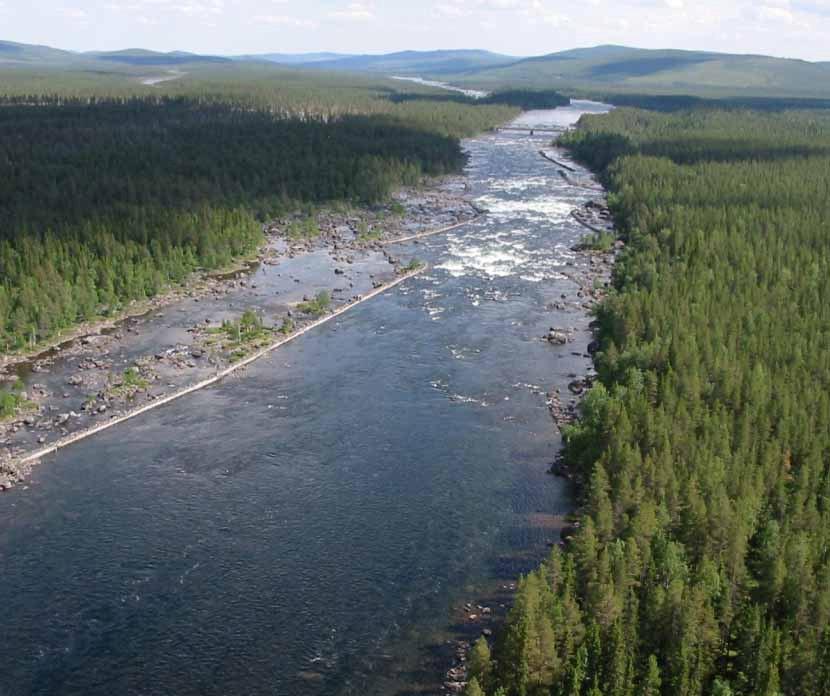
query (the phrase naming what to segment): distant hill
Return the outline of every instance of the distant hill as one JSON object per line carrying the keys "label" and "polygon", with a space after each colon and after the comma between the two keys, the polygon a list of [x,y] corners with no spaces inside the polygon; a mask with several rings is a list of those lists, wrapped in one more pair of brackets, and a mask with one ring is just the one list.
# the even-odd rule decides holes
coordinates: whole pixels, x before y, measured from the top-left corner
{"label": "distant hill", "polygon": [[478,50],[447,50],[445,51],[407,51],[381,55],[369,55],[347,56],[336,59],[311,62],[304,65],[319,69],[406,75],[425,75],[439,77],[446,74],[470,72],[492,67],[508,65],[518,60],[514,57]]}
{"label": "distant hill", "polygon": [[229,63],[232,59],[224,57],[200,55],[178,51],[166,53],[150,51],[142,49],[129,49],[113,52],[89,52],[82,55],[102,61],[112,62],[135,66],[167,66],[197,63]]}
{"label": "distant hill", "polygon": [[608,97],[621,94],[654,95],[685,95],[707,97],[759,97],[830,98],[830,62],[812,62],[756,55],[736,55],[701,51],[653,50],[610,45],[574,49],[530,58],[518,58],[480,50],[407,51],[379,55],[349,55],[327,52],[300,54],[267,53],[258,55],[226,56],[202,55],[177,51],[166,53],[140,49],[79,53],[0,40],[0,68],[4,71],[42,66],[89,72],[141,74],[142,69],[186,66],[210,68],[217,65],[248,63],[252,69],[265,70],[269,65],[287,69],[342,71],[375,75],[419,77],[451,83],[462,87],[490,91],[510,89],[555,90],[573,95]]}
{"label": "distant hill", "polygon": [[516,61],[508,65],[488,67],[448,77],[469,86],[490,87],[506,85],[528,87],[562,88],[676,94],[830,96],[830,63],[818,63],[756,55],[740,55],[695,51],[638,49],[619,46],[599,46],[571,50]]}
{"label": "distant hill", "polygon": [[57,49],[46,46],[24,44],[7,41],[0,41],[0,67],[7,69],[17,66],[26,67],[74,68],[90,70],[112,68],[114,64],[126,66],[174,66],[186,64],[230,63],[231,59],[226,57],[208,56],[178,51],[167,53],[138,49],[133,49],[105,52],[87,52],[81,53]]}
{"label": "distant hill", "polygon": [[552,89],[599,94],[628,93],[664,94],[683,94],[705,96],[761,96],[830,97],[830,62],[815,63],[757,55],[743,55],[698,51],[641,49],[615,45],[603,45],[595,47],[578,48],[531,58],[517,58],[479,50],[457,51],[407,51],[383,55],[338,56],[326,59],[325,54],[290,55],[270,54],[273,58],[259,57],[294,66],[323,70],[362,72],[425,77],[486,90],[514,88]]}
{"label": "distant hill", "polygon": [[274,53],[234,56],[234,60],[263,61],[270,62],[282,65],[311,65],[328,61],[336,61],[353,57],[352,55],[326,52],[316,53],[288,54]]}
{"label": "distant hill", "polygon": [[55,65],[82,62],[82,57],[78,54],[45,46],[24,44],[7,41],[0,41],[0,64],[40,64]]}

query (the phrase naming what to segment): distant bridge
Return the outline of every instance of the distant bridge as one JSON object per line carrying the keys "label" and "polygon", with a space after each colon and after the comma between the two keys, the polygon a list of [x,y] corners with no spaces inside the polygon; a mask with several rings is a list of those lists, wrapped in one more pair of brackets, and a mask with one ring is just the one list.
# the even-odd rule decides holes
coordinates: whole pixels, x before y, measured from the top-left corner
{"label": "distant bridge", "polygon": [[540,133],[560,133],[564,130],[560,128],[542,127],[507,126],[495,129],[500,132],[517,132]]}

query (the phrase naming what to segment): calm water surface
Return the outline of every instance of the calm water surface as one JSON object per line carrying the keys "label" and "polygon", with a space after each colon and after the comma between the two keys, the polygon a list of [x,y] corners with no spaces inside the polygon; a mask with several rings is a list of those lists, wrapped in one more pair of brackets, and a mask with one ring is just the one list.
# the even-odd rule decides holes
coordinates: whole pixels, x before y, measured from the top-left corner
{"label": "calm water surface", "polygon": [[[549,137],[503,132],[468,141],[470,187],[490,215],[480,222],[400,251],[430,261],[432,270],[262,360],[245,374],[78,444],[41,464],[28,486],[0,496],[0,695],[35,694],[260,694],[320,696],[390,692],[389,682],[378,679],[391,659],[417,649],[402,638],[410,627],[444,623],[461,590],[522,567],[503,567],[518,550],[543,549],[551,535],[535,514],[567,511],[568,497],[560,482],[543,473],[560,443],[541,393],[584,370],[585,359],[571,354],[587,344],[587,318],[579,312],[556,312],[548,306],[575,288],[562,274],[572,256],[568,249],[582,233],[567,214],[589,194],[568,185],[538,153]],[[584,102],[568,109],[525,114],[523,123],[567,126],[584,110],[603,110]],[[552,325],[577,327],[580,336],[574,345],[554,349],[538,338]]]}

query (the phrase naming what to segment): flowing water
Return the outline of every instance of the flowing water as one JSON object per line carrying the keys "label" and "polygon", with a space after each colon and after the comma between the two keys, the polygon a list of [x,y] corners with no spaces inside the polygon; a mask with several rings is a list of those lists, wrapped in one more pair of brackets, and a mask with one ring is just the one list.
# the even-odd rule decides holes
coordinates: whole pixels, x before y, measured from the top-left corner
{"label": "flowing water", "polygon": [[[514,132],[486,135],[468,142],[470,187],[479,204],[492,212],[478,223],[400,250],[431,262],[431,270],[256,363],[249,372],[73,446],[38,466],[27,489],[17,488],[0,498],[0,695],[220,694],[331,695],[398,691],[382,675],[419,651],[410,629],[422,636],[448,620],[450,608],[469,589],[524,571],[553,537],[551,521],[570,507],[562,482],[544,473],[560,443],[546,407],[544,392],[586,369],[587,317],[579,310],[554,311],[550,305],[576,289],[563,273],[574,260],[569,248],[583,233],[568,213],[591,193],[568,184],[538,152],[547,138]],[[602,106],[577,102],[572,108],[525,114],[526,124],[568,126],[584,111],[603,111]],[[576,328],[576,343],[555,348],[539,338],[553,325]]]}

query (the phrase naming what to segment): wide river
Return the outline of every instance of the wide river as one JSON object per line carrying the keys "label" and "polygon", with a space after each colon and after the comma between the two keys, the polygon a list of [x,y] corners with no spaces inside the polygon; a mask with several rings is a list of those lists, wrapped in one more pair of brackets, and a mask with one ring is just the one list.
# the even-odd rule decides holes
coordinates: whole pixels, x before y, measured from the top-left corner
{"label": "wide river", "polygon": [[[564,295],[573,298],[576,286],[563,275],[574,256],[568,249],[584,232],[568,214],[592,193],[568,184],[538,152],[553,136],[504,131],[469,140],[468,181],[475,199],[491,214],[474,224],[400,251],[429,261],[431,270],[263,359],[242,375],[70,447],[37,467],[29,484],[0,496],[0,695],[235,694],[311,695],[419,693],[410,683],[426,645],[450,622],[451,609],[500,578],[514,577],[541,557],[570,501],[562,482],[544,473],[560,444],[543,393],[586,370],[587,318],[582,310],[551,308]],[[576,101],[570,108],[524,114],[521,123],[566,127],[586,111],[604,111],[601,105]],[[557,348],[539,339],[551,325],[576,328],[577,342]]]}

